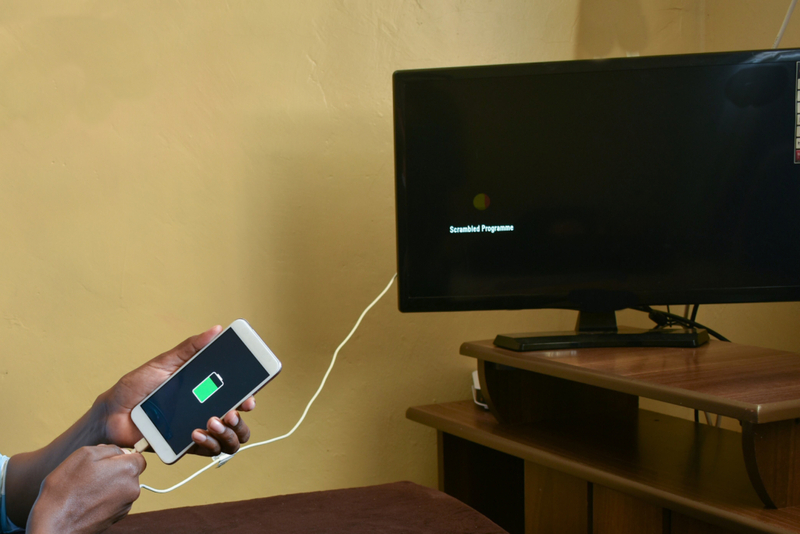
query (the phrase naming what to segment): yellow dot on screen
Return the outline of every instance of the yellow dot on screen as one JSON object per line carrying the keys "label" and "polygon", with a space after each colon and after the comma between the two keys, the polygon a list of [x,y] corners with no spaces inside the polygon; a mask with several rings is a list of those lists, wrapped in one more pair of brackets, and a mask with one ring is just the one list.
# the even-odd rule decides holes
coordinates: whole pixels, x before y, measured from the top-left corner
{"label": "yellow dot on screen", "polygon": [[473,200],[473,204],[475,208],[482,211],[488,208],[490,204],[490,199],[487,195],[483,194],[477,194]]}

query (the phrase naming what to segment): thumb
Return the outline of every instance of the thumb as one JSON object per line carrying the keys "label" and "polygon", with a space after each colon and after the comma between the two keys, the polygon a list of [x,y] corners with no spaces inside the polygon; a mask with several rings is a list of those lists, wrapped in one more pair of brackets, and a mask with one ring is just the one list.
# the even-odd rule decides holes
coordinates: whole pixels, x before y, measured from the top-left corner
{"label": "thumb", "polygon": [[219,324],[202,333],[191,337],[190,337],[171,350],[161,355],[159,359],[164,358],[165,360],[168,358],[172,359],[176,357],[183,363],[187,361],[198,352],[211,342],[210,341],[220,333],[222,328]]}

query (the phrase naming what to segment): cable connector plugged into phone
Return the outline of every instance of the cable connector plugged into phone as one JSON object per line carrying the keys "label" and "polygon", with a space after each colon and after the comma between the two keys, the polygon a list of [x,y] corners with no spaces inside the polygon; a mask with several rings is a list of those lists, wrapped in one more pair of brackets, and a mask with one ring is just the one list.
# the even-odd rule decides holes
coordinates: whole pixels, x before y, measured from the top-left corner
{"label": "cable connector plugged into phone", "polygon": [[134,451],[138,453],[141,453],[145,451],[149,446],[149,444],[145,438],[141,438],[134,446]]}

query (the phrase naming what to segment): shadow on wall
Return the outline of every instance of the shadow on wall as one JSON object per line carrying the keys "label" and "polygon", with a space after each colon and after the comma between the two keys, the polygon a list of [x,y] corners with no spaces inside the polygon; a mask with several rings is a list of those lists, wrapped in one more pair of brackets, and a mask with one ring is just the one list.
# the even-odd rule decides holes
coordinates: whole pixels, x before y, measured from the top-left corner
{"label": "shadow on wall", "polygon": [[578,26],[575,44],[575,58],[580,59],[602,58],[620,54],[614,52],[617,46],[627,53],[634,54],[644,49],[649,39],[646,20],[640,0],[580,0],[578,15]]}

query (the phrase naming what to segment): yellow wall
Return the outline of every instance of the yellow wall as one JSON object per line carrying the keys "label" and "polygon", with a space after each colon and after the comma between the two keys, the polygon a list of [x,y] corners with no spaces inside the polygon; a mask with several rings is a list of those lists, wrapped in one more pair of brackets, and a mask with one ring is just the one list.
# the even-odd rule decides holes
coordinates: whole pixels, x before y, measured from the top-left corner
{"label": "yellow wall", "polygon": [[[769,47],[784,15],[788,1],[504,0],[166,2],[6,1],[0,7],[0,422],[0,451],[11,454],[43,445],[77,418],[121,374],[189,336],[214,324],[245,316],[284,362],[284,373],[257,397],[259,408],[248,419],[256,441],[284,433],[294,424],[323,375],[333,350],[395,270],[391,72],[406,68]],[[457,354],[460,341],[491,337],[497,332],[572,328],[575,313],[546,311],[400,315],[393,292],[373,310],[349,345],[304,426],[288,441],[248,452],[169,496],[142,495],[135,511],[408,479],[432,486],[436,483],[435,433],[403,418],[407,406],[466,398],[473,361]],[[737,341],[800,350],[796,328],[797,304],[704,307],[700,317]],[[206,463],[193,457],[168,468],[153,457],[142,481],[164,488]],[[800,46],[797,18],[782,44]],[[624,323],[647,323],[642,317],[623,313]]]}

